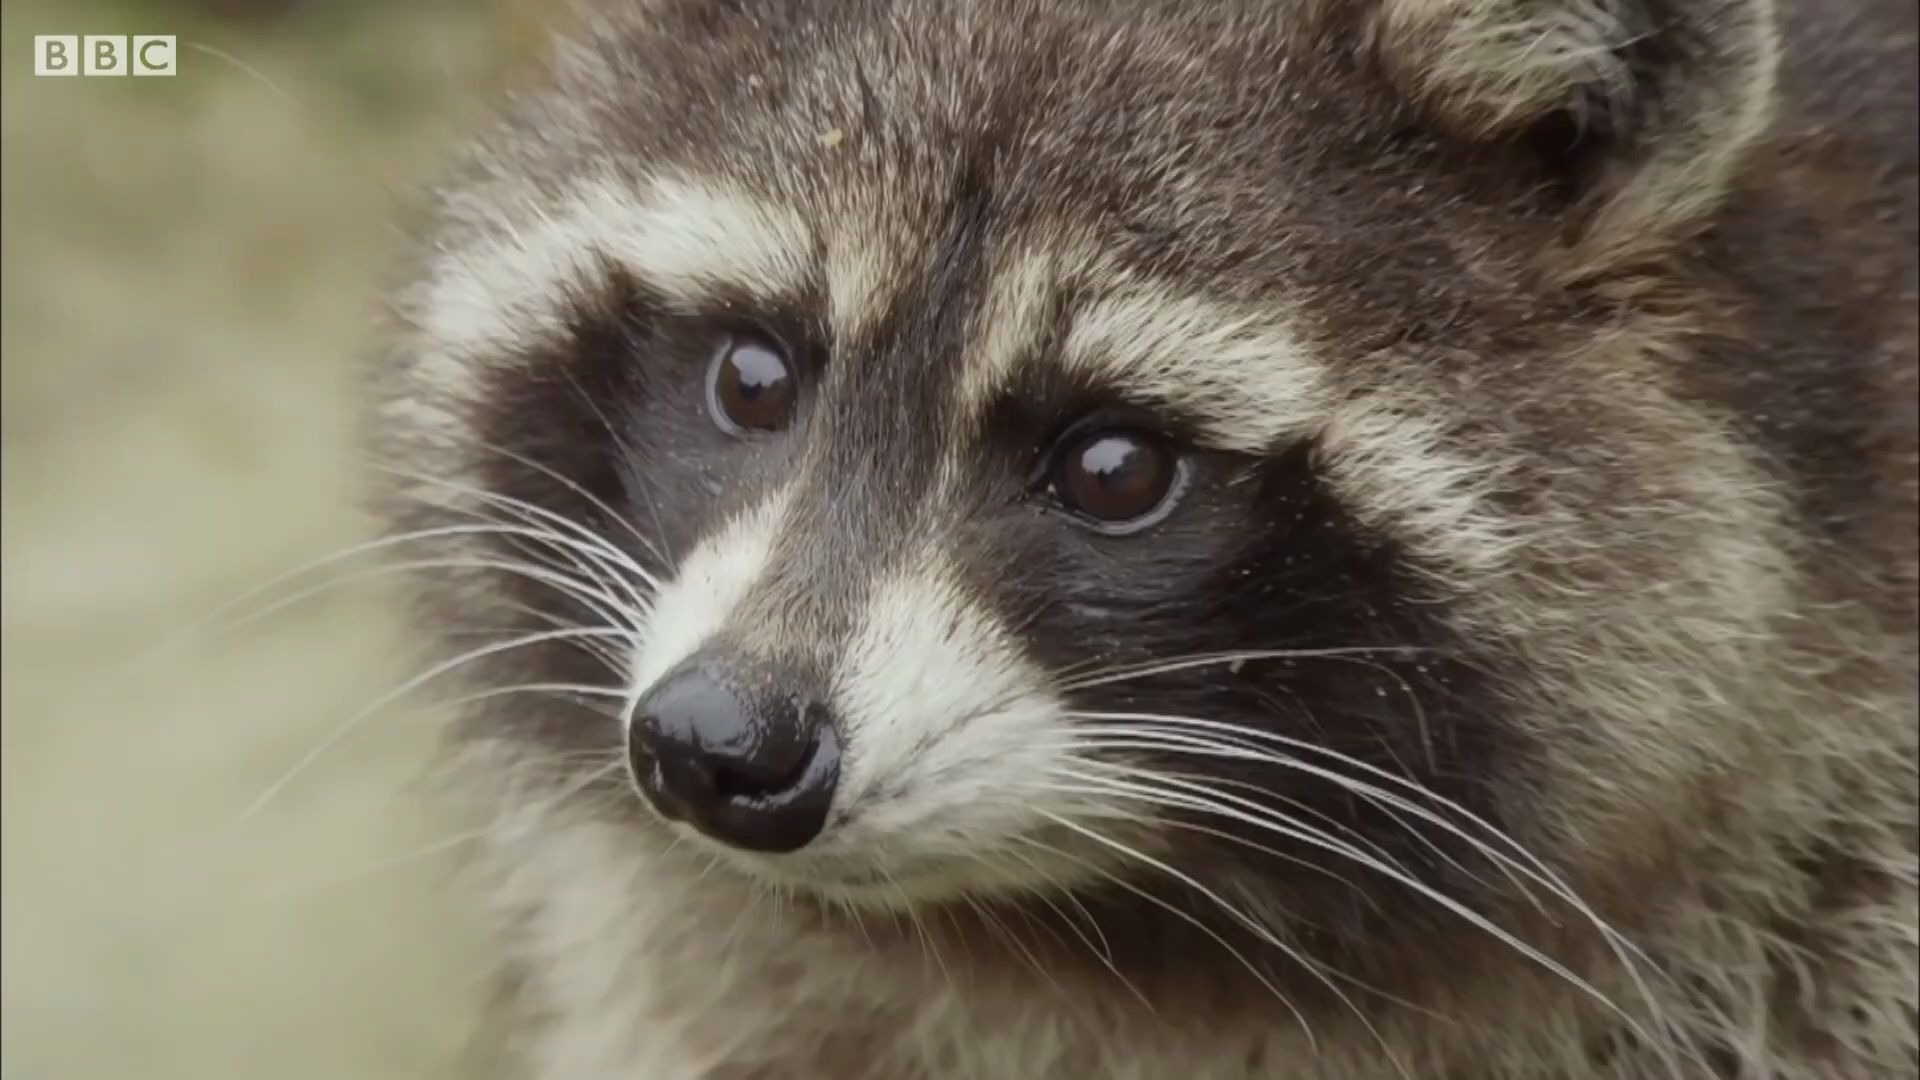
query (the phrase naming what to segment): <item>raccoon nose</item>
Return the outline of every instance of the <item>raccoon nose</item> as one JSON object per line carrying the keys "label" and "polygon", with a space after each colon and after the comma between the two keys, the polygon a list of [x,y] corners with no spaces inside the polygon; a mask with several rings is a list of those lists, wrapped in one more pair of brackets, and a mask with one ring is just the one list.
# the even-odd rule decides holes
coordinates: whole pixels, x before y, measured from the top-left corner
{"label": "raccoon nose", "polygon": [[803,847],[822,831],[839,774],[840,758],[835,729],[820,706],[777,694],[756,694],[739,690],[740,683],[712,665],[696,665],[668,675],[637,703],[627,739],[629,756],[638,787],[663,815],[686,823],[716,839],[739,848],[768,852],[789,852]]}

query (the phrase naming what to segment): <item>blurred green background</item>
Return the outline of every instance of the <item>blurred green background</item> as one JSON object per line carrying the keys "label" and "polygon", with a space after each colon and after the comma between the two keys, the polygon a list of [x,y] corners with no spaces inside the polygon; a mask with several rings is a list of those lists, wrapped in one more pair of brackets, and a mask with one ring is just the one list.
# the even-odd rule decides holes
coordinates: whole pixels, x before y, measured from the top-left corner
{"label": "blurred green background", "polygon": [[[7,1080],[427,1077],[467,1075],[456,1054],[472,1023],[481,967],[469,930],[441,882],[452,826],[431,819],[417,790],[431,735],[424,713],[390,709],[327,753],[251,817],[242,812],[308,752],[402,676],[403,636],[379,588],[342,587],[224,634],[172,636],[241,591],[367,535],[354,509],[350,363],[366,342],[375,284],[400,239],[393,222],[454,137],[540,41],[536,28],[558,6],[525,0],[184,0],[115,4],[6,0],[0,141],[0,373],[3,731],[4,1030],[0,1066]],[[33,34],[177,34],[179,73],[172,79],[34,78]],[[164,639],[176,645],[135,667],[124,661]]]}

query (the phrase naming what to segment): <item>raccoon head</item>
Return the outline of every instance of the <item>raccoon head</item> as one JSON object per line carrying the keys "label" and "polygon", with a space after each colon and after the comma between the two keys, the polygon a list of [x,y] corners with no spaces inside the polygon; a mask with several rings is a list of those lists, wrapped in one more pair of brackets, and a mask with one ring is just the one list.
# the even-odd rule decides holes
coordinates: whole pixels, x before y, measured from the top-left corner
{"label": "raccoon head", "polygon": [[382,379],[384,447],[405,467],[395,518],[443,547],[429,596],[450,611],[532,619],[483,659],[489,685],[586,688],[604,708],[498,700],[476,710],[470,733],[571,786],[630,784],[620,812],[756,881],[872,909],[1073,894],[1177,924],[1239,922],[1279,936],[1289,916],[1398,933],[1583,883],[1639,884],[1668,846],[1651,841],[1725,763],[1728,730],[1786,586],[1778,500],[1724,416],[1687,396],[1670,369],[1691,333],[1686,280],[1664,255],[1713,212],[1767,109],[1772,43],[1767,3],[1244,2],[661,1],[591,26],[473,152],[439,199]]}

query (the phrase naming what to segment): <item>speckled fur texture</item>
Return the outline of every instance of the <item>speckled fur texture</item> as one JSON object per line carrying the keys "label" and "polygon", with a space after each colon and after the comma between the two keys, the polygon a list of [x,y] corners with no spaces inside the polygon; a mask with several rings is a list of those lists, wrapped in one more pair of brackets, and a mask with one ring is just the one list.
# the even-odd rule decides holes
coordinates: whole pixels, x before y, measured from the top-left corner
{"label": "speckled fur texture", "polygon": [[[597,6],[431,200],[370,383],[390,521],[420,558],[422,627],[494,625],[523,634],[480,656],[453,638],[438,653],[474,684],[445,769],[490,836],[467,884],[500,930],[500,1060],[540,1080],[1099,1078],[1873,1080],[1920,1069],[1916,871],[1916,16],[1911,3],[1807,0],[1233,0],[665,0]],[[653,816],[619,767],[631,703],[676,662],[716,647],[816,681],[839,712],[849,761],[826,833],[794,856],[743,855]],[[1037,505],[1020,473],[1061,423],[1122,405],[1191,448],[1194,482],[1164,524],[1124,540],[1093,535]],[[744,318],[817,357],[793,431],[749,445],[714,434],[701,412],[702,337]]]}

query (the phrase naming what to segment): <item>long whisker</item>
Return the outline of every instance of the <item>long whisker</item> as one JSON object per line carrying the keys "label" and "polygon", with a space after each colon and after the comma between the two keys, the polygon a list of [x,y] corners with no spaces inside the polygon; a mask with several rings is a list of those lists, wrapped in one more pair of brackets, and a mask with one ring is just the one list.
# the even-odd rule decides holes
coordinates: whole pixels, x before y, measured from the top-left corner
{"label": "long whisker", "polygon": [[[504,510],[530,524],[542,522],[561,527],[613,560],[623,569],[656,590],[659,586],[658,579],[629,555],[596,531],[559,513],[519,498],[392,466],[376,465],[376,469],[415,483],[424,484],[461,495]],[[652,551],[652,545],[621,517],[621,522]]]}
{"label": "long whisker", "polygon": [[[1165,826],[1209,836],[1268,855],[1276,859],[1338,883],[1376,912],[1384,915],[1377,901],[1356,882],[1334,870],[1297,855],[1291,855],[1251,839],[1193,821],[1171,819],[1160,822]],[[1291,823],[1305,831],[1313,831],[1302,823]],[[1093,788],[1079,790],[1092,794]]]}
{"label": "long whisker", "polygon": [[[598,531],[553,510],[514,496],[392,467],[379,467],[384,471],[416,483],[435,487],[476,500],[486,507],[511,515],[512,520],[542,529],[565,528],[567,535],[619,569],[652,587],[658,587],[658,580],[652,572]],[[476,507],[464,506],[451,508],[458,513],[486,520],[493,520]]]}
{"label": "long whisker", "polygon": [[[1128,727],[1082,729],[1076,733],[1088,740],[1079,744],[1088,749],[1108,749],[1200,752],[1203,756],[1222,757],[1279,765],[1318,776],[1327,773],[1344,790],[1365,797],[1391,815],[1415,841],[1468,878],[1486,886],[1485,880],[1464,867],[1430,838],[1406,821],[1391,798],[1374,798],[1367,785],[1349,783],[1329,771],[1277,755],[1254,744],[1214,737],[1193,736],[1190,732],[1161,730],[1151,724]],[[1512,872],[1501,865],[1502,871],[1522,894],[1539,910],[1546,912],[1544,907]],[[1367,844],[1382,860],[1405,873],[1405,868],[1373,844]],[[1218,784],[1200,790],[1218,793]],[[1242,799],[1234,798],[1234,802],[1247,803]]]}
{"label": "long whisker", "polygon": [[[1431,891],[1407,875],[1391,869],[1378,861],[1283,818],[1263,816],[1212,803],[1197,784],[1192,786],[1200,795],[1159,787],[1170,779],[1142,770],[1133,778],[1091,776],[1065,769],[1059,774],[1082,781],[1085,786],[1066,786],[1056,789],[1068,793],[1127,798],[1157,806],[1199,811],[1234,820],[1293,838],[1343,857],[1428,895]],[[1202,831],[1316,870],[1364,895],[1352,881],[1313,864],[1235,835],[1171,819],[1165,825]],[[1400,1005],[1443,1019],[1425,1009],[1344,974],[1327,969],[1335,977]]]}
{"label": "long whisker", "polygon": [[442,557],[426,559],[388,562],[339,575],[281,597],[263,607],[246,612],[233,621],[196,627],[198,631],[221,634],[231,633],[328,591],[357,583],[427,570],[456,569],[491,570],[516,575],[554,588],[586,603],[593,612],[611,624],[637,630],[628,610],[616,598],[581,581],[546,567],[495,559]]}
{"label": "long whisker", "polygon": [[[1435,808],[1454,814],[1521,852],[1525,851],[1503,832],[1425,786],[1323,746],[1258,729],[1186,717],[1144,713],[1088,712],[1072,714],[1080,718],[1122,722],[1128,726],[1116,730],[1135,737],[1197,740],[1216,755],[1271,764],[1326,780],[1393,810],[1412,815],[1484,851],[1524,893],[1524,885],[1510,876],[1516,871],[1564,899],[1571,900],[1571,890],[1529,851],[1524,853],[1525,865],[1490,850],[1458,825],[1442,817]],[[1425,806],[1348,775],[1294,756],[1274,753],[1245,744],[1262,742],[1310,752],[1384,780],[1433,805]],[[1174,730],[1155,734],[1155,726]]]}
{"label": "long whisker", "polygon": [[[1379,788],[1291,757],[1267,756],[1260,760],[1320,776],[1365,796],[1392,805],[1475,846],[1497,863],[1542,885],[1590,922],[1618,957],[1657,1021],[1662,1014],[1633,957],[1646,958],[1530,853],[1506,835],[1443,797],[1403,778],[1313,744],[1299,744],[1410,788],[1429,800],[1456,813],[1523,853],[1531,867],[1495,851],[1435,812]],[[1497,938],[1589,996],[1622,1019],[1637,1036],[1666,1052],[1665,1044],[1652,1038],[1639,1022],[1606,995],[1559,964],[1448,897],[1401,874],[1396,879]],[[1132,720],[1205,727],[1296,745],[1298,740],[1214,722],[1152,714],[1091,713],[1083,715],[1107,719]],[[1206,751],[1220,756],[1243,757],[1249,752],[1233,744],[1204,748],[1187,744],[1160,742],[1159,748],[1177,752]],[[1131,733],[1144,738],[1152,734],[1141,729]]]}
{"label": "long whisker", "polygon": [[589,491],[573,479],[544,464],[503,446],[482,440],[476,444],[483,449],[533,469],[568,488],[571,492],[586,499],[612,521],[623,528],[648,551],[658,558],[665,558],[653,540],[641,532],[625,515],[618,512],[598,496]]}
{"label": "long whisker", "polygon": [[[1087,860],[1075,856],[1031,837],[1019,836],[1017,840],[1041,849],[1054,857],[1075,863],[1091,873],[1185,921],[1213,940],[1236,960],[1280,1002],[1300,1026],[1311,1050],[1318,1052],[1317,1040],[1304,1015],[1255,963],[1232,945],[1225,937],[1188,912]],[[1132,848],[1110,841],[1098,832],[1049,814],[1056,823],[1127,856],[1139,855]]]}
{"label": "long whisker", "polygon": [[[597,534],[517,499],[476,492],[483,499],[497,501],[516,520],[531,524],[537,531],[534,539],[547,546],[560,548],[559,553],[573,569],[604,590],[609,587],[620,590],[631,607],[631,617],[624,618],[596,605],[595,613],[608,623],[640,626],[651,610],[651,600],[627,579],[627,573],[638,577],[650,591],[657,592],[656,580],[635,562]],[[542,524],[544,514],[570,526],[585,542],[560,536]],[[524,545],[515,543],[515,547],[531,558],[547,564],[537,553],[527,552]],[[490,521],[485,515],[468,511],[473,516]]]}
{"label": "long whisker", "polygon": [[[611,673],[624,677],[630,665],[630,658],[625,651],[601,638],[578,639],[572,643],[603,663]],[[555,613],[510,600],[495,600],[500,606],[538,620],[546,626],[556,628],[577,625],[574,621]],[[531,628],[519,626],[506,626],[494,628],[443,628],[438,632],[449,638],[463,634],[473,636],[499,636],[523,633]],[[628,637],[629,642],[637,641],[641,635],[637,630]]]}
{"label": "long whisker", "polygon": [[475,661],[511,650],[550,641],[610,635],[625,636],[627,632],[600,628],[564,628],[522,636],[505,642],[477,648],[433,666],[380,697],[349,719],[271,784],[239,817],[241,824],[251,819],[282,790],[329,750],[378,711],[428,682]]}
{"label": "long whisker", "polygon": [[[1192,738],[1180,738],[1152,732],[1133,732],[1132,740],[1107,740],[1088,744],[1097,748],[1150,749],[1168,752],[1248,759],[1286,766],[1297,766],[1312,772],[1312,767],[1282,758],[1266,755],[1254,755],[1242,747]],[[1144,770],[1134,770],[1139,775],[1206,797],[1224,799],[1259,812],[1271,813],[1267,808],[1245,799],[1224,795],[1204,785],[1179,778],[1150,773]],[[1410,878],[1410,874],[1399,863],[1383,863],[1376,867],[1398,878]],[[1356,851],[1348,844],[1329,845],[1308,841],[1335,853],[1353,857]],[[1368,790],[1364,784],[1352,789],[1372,798],[1380,793]],[[1328,778],[1343,784],[1344,779],[1330,773]],[[1497,853],[1489,853],[1491,858],[1502,859]],[[1462,837],[1470,843],[1479,844],[1471,838]]]}
{"label": "long whisker", "polygon": [[883,869],[880,873],[884,884],[894,892],[898,899],[898,910],[904,914],[921,942],[923,951],[929,958],[949,986],[958,986],[931,936],[905,891],[891,874]]}
{"label": "long whisker", "polygon": [[[1071,997],[1054,977],[1052,973],[1013,931],[994,914],[988,904],[972,896],[965,896],[964,901],[989,929],[990,933],[1019,955],[1023,962],[1045,981],[1061,999],[1071,1001]],[[976,857],[976,861],[987,861]]]}
{"label": "long whisker", "polygon": [[[1157,722],[1228,733],[1320,756],[1404,790],[1484,832],[1531,869],[1525,873],[1570,906],[1606,938],[1651,1008],[1655,999],[1642,980],[1637,961],[1651,965],[1651,958],[1603,919],[1540,858],[1508,834],[1467,809],[1410,779],[1322,745],[1272,732],[1190,717],[1137,713],[1087,712],[1074,714],[1089,719]],[[1455,825],[1420,807],[1405,804],[1407,810],[1479,848],[1499,865],[1519,867],[1518,863],[1495,854]],[[1391,799],[1388,793],[1350,777],[1324,770],[1314,770],[1295,757],[1275,763],[1305,769],[1357,791]]]}
{"label": "long whisker", "polygon": [[[1372,1035],[1400,1074],[1410,1080],[1411,1075],[1393,1054],[1385,1040],[1364,1013],[1335,983],[1325,966],[1284,942],[1267,927],[1251,917],[1190,875],[1101,833],[1078,825],[1061,816],[1042,810],[1042,814],[1059,825],[1077,832],[1120,853],[1162,871],[1207,898],[1265,942],[1284,953],[1312,975],[1339,1001],[1352,1012],[1361,1025]],[[1311,1032],[1301,1016],[1302,1029],[1308,1029],[1309,1043],[1313,1042]]]}
{"label": "long whisker", "polygon": [[519,694],[570,695],[580,697],[602,697],[616,699],[624,698],[627,692],[625,688],[566,682],[538,682],[496,687],[453,698],[439,703],[442,708],[457,708],[495,698]]}
{"label": "long whisker", "polygon": [[1352,647],[1235,650],[1158,660],[1104,671],[1096,676],[1064,681],[1058,684],[1059,692],[1070,693],[1097,686],[1208,666],[1240,664],[1261,660],[1307,659],[1377,655],[1409,656],[1433,652],[1430,648],[1415,646],[1356,646]]}
{"label": "long whisker", "polygon": [[[1097,921],[1072,891],[1063,887],[1035,860],[1015,851],[1004,851],[1004,855],[1025,867],[1044,887],[1035,891],[1033,895],[1058,916],[1062,922],[1095,956],[1112,975],[1150,1012],[1156,1012],[1151,1002],[1137,986],[1123,974],[1117,964],[1110,944],[1100,929]],[[1056,893],[1074,908],[1087,922],[1087,930],[1082,930],[1078,921],[1061,908],[1052,897]]]}
{"label": "long whisker", "polygon": [[[305,895],[357,882],[374,875],[450,851],[484,838],[492,831],[490,827],[483,826],[434,841],[399,854],[382,858],[325,878],[289,887],[285,886],[265,892],[262,896]],[[557,806],[625,766],[624,759],[616,759],[583,775],[535,809],[536,814]]]}
{"label": "long whisker", "polygon": [[[570,386],[594,414],[617,446],[630,456],[635,455],[632,445],[621,433],[601,408],[599,402],[579,381],[571,370],[563,366],[560,372]],[[640,486],[640,493],[644,499],[655,530],[658,546],[653,548],[655,555],[670,565],[676,561],[668,549],[667,534],[659,514],[657,501],[648,487]]]}
{"label": "long whisker", "polygon": [[[208,631],[246,605],[319,570],[391,547],[442,537],[498,531],[499,525],[456,525],[422,529],[358,542],[276,574],[261,583],[244,589],[202,615],[179,626],[126,661],[121,671],[104,676],[110,683],[143,664],[161,659],[174,648]],[[272,611],[286,605],[276,605]]]}
{"label": "long whisker", "polygon": [[[1352,844],[1391,865],[1400,866],[1400,862],[1379,843],[1354,826],[1341,821],[1328,812],[1313,807],[1303,800],[1271,791],[1252,781],[1228,778],[1208,778],[1209,790],[1231,789],[1253,793],[1271,801],[1276,811],[1304,815],[1295,819],[1303,827],[1324,828],[1328,837],[1338,834],[1344,837],[1344,842]],[[1137,732],[1129,727],[1104,731],[1097,728],[1076,729],[1075,737],[1067,748],[1076,750],[1095,749],[1153,749],[1126,745],[1126,741],[1137,737]],[[1101,735],[1107,735],[1116,741],[1101,741]],[[1317,824],[1309,824],[1308,818],[1314,819]]]}
{"label": "long whisker", "polygon": [[560,550],[548,554],[523,539],[509,538],[508,544],[514,550],[539,564],[554,565],[556,557],[565,562],[566,567],[602,589],[622,593],[625,602],[637,611],[643,611],[651,607],[645,590],[636,586],[624,576],[619,565],[611,566],[595,551],[583,555],[568,545],[556,545],[552,537],[542,535],[534,538],[536,544],[549,548],[558,546]]}
{"label": "long whisker", "polygon": [[[1130,783],[1125,776],[1092,776],[1069,769],[1055,770],[1055,774],[1082,781],[1083,786],[1065,785],[1052,788],[1057,793],[1113,796],[1118,795],[1154,805],[1197,810],[1287,835],[1336,853],[1368,868],[1379,869],[1382,864],[1327,837],[1324,833],[1276,815],[1270,819],[1209,804],[1205,798],[1151,788],[1151,782],[1165,782],[1169,779],[1146,771],[1127,771],[1148,783]],[[1380,910],[1376,901],[1354,882],[1331,870],[1244,837],[1188,821],[1166,818],[1160,825],[1206,834],[1261,852],[1329,878],[1348,888],[1376,911]],[[1324,973],[1383,999],[1445,1022],[1448,1018],[1328,966]],[[1256,806],[1256,810],[1272,814],[1270,809]]]}

